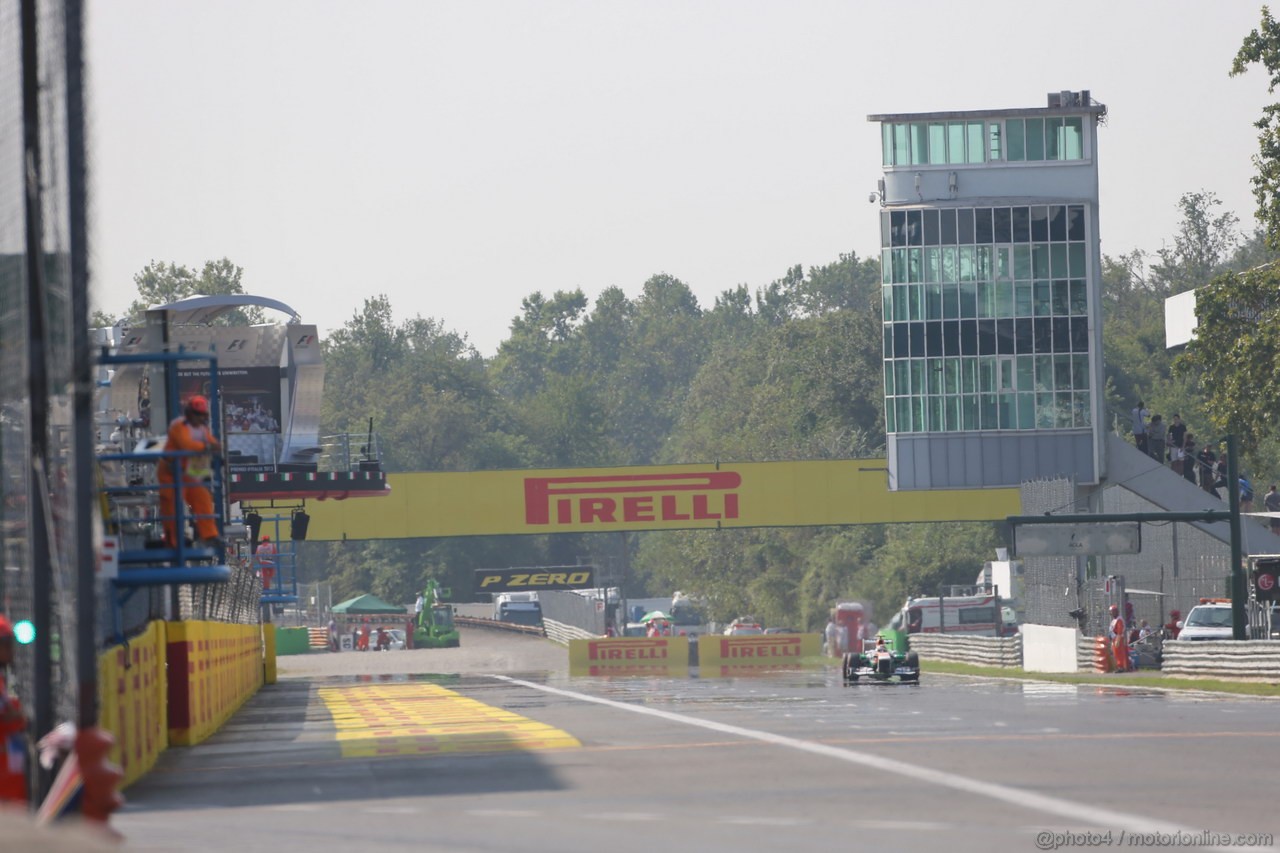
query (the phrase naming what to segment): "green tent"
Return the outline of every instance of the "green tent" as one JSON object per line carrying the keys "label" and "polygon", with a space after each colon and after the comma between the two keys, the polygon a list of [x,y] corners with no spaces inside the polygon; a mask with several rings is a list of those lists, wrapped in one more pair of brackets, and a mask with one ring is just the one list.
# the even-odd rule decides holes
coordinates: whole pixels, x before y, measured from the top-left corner
{"label": "green tent", "polygon": [[407,608],[390,604],[372,594],[364,594],[348,600],[333,606],[332,612],[336,614],[357,615],[392,614],[406,615]]}

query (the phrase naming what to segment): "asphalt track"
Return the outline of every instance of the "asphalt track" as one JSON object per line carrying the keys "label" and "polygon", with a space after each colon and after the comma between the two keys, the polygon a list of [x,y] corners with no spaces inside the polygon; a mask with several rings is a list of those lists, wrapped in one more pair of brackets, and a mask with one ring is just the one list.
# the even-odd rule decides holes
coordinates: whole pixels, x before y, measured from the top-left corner
{"label": "asphalt track", "polygon": [[128,791],[129,805],[112,821],[132,850],[273,851],[576,851],[937,850],[978,851],[1133,847],[1211,849],[1273,849],[1280,830],[1280,701],[1197,694],[924,675],[921,686],[843,686],[835,668],[728,678],[569,678],[565,650],[538,639],[473,630],[463,634],[463,649],[282,658],[282,680],[250,701],[218,735],[199,747],[167,750],[156,770]]}

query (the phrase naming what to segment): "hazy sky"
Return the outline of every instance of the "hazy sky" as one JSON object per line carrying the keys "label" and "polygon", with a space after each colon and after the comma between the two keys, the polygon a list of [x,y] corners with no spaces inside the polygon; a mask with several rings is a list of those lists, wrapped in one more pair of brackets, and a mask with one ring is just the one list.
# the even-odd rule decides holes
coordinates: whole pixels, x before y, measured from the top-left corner
{"label": "hazy sky", "polygon": [[136,296],[132,276],[153,259],[197,268],[224,255],[243,268],[246,291],[280,299],[328,332],[352,318],[368,295],[388,294],[398,319],[434,317],[491,356],[529,293],[581,288],[590,300],[610,285],[635,298],[648,277],[667,272],[688,284],[706,309],[724,289],[765,286],[795,264],[824,265],[853,250],[863,257],[877,252],[878,207],[866,200],[881,173],[879,126],[865,121],[873,113],[1044,106],[1047,91],[1089,89],[1110,111],[1099,141],[1102,252],[1155,251],[1173,237],[1183,192],[1211,190],[1252,230],[1255,121],[1270,97],[1260,68],[1232,80],[1227,73],[1242,40],[1260,21],[1260,2],[1078,1],[1067,3],[918,0],[909,3],[701,0],[435,1],[115,0],[88,4],[94,305],[116,314]]}

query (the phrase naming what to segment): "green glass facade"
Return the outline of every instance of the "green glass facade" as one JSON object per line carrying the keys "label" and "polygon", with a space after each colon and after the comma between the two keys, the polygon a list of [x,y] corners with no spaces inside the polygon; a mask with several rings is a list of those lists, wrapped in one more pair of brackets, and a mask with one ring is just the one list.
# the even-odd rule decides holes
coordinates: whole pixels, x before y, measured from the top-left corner
{"label": "green glass facade", "polygon": [[[881,215],[884,355],[887,433],[907,433],[1006,430],[1050,430],[1090,428],[1092,407],[1086,207],[1081,204],[1040,204],[1032,205],[884,210]],[[941,135],[944,140],[972,138],[967,132]],[[918,123],[927,141],[929,123]],[[1025,156],[1027,136],[1020,138]],[[907,142],[914,139],[908,123]]]}
{"label": "green glass facade", "polygon": [[886,122],[882,124],[883,166],[911,166],[977,164],[996,162],[1028,162],[1084,160],[1084,118],[1080,116],[1050,116],[993,120]]}

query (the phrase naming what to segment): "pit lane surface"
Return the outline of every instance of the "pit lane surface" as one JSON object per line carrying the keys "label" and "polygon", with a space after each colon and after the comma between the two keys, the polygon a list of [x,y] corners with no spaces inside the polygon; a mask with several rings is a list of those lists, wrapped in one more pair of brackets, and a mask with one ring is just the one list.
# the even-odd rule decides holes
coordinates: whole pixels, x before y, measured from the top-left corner
{"label": "pit lane surface", "polygon": [[[990,849],[1036,849],[1039,832],[1110,831],[1118,847],[1121,832],[1277,833],[1280,826],[1274,803],[1280,784],[1280,703],[1268,700],[930,676],[919,686],[842,686],[836,668],[741,678],[569,678],[564,648],[526,637],[471,630],[463,633],[463,649],[282,657],[282,683],[262,690],[213,740],[192,749],[169,749],[154,773],[128,791],[130,803],[114,822],[136,850],[305,850],[326,849],[478,851],[677,850]],[[508,729],[467,729],[477,714],[453,714],[450,703],[472,703]]]}

